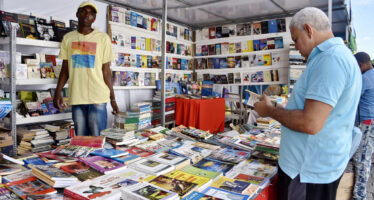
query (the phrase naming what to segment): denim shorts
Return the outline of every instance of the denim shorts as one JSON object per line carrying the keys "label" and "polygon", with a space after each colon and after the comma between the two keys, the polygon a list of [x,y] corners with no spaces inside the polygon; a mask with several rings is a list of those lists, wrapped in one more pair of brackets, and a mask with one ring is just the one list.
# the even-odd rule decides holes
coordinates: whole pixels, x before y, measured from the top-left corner
{"label": "denim shorts", "polygon": [[105,129],[106,129],[107,121],[107,108],[106,110],[107,103],[103,103],[101,104],[95,104],[73,105],[72,108],[72,115],[74,123],[75,131],[75,135],[82,136],[99,136],[101,131]]}

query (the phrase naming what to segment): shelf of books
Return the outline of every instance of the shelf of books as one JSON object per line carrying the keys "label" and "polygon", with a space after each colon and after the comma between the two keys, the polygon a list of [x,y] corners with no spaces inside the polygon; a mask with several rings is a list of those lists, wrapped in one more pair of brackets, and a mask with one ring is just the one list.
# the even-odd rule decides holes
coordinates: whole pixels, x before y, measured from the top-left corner
{"label": "shelf of books", "polygon": [[166,69],[166,73],[171,73],[186,74],[190,74],[194,71],[190,70],[180,70],[170,69]]}
{"label": "shelf of books", "polygon": [[33,117],[21,118],[17,118],[17,120],[16,124],[19,125],[31,124],[36,123],[40,123],[54,121],[71,119],[72,117],[72,113],[70,112],[68,113],[63,113],[47,115]]}
{"label": "shelf of books", "polygon": [[[16,85],[48,85],[53,84],[53,85],[57,84],[58,80],[59,79],[19,79],[21,80],[16,80]],[[4,79],[0,79],[0,84],[2,84],[6,85],[10,84],[10,82],[8,78]]]}
{"label": "shelf of books", "polygon": [[[41,40],[33,39],[22,38],[18,38],[16,39],[16,43],[17,45],[32,46],[42,47],[49,48],[60,48],[60,42],[50,41]],[[7,37],[5,38],[1,38],[0,40],[0,44],[4,45],[5,44],[9,44],[9,38]]]}
{"label": "shelf of books", "polygon": [[141,89],[156,89],[156,86],[113,86],[113,89],[116,90],[126,90]]}
{"label": "shelf of books", "polygon": [[276,53],[281,52],[288,52],[288,49],[284,48],[280,49],[272,49],[257,51],[246,52],[236,53],[231,53],[219,54],[211,55],[199,56],[195,56],[196,59],[203,58],[218,58],[231,57],[242,56],[246,56],[260,54]]}
{"label": "shelf of books", "polygon": [[290,43],[289,60],[289,76],[288,85],[290,89],[289,92],[290,93],[293,91],[294,85],[306,69],[306,61],[304,57],[295,49],[295,47],[294,43]]}
{"label": "shelf of books", "polygon": [[275,66],[269,65],[271,66],[258,66],[243,68],[229,68],[211,69],[204,69],[194,70],[198,73],[208,73],[213,74],[217,73],[218,74],[222,73],[235,72],[254,72],[259,71],[274,70],[283,68],[287,68],[287,66]]}
{"label": "shelf of books", "polygon": [[156,68],[145,68],[129,67],[111,67],[112,71],[126,71],[141,72],[152,72],[157,73],[155,72],[160,72],[160,69]]}

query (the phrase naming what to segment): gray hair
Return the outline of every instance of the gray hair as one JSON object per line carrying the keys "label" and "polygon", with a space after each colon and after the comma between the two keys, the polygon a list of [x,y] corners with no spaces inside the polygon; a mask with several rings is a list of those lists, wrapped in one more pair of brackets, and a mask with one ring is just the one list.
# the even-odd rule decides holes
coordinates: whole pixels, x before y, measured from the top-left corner
{"label": "gray hair", "polygon": [[293,17],[290,23],[289,28],[294,27],[300,30],[304,30],[304,25],[307,24],[311,25],[313,27],[318,31],[327,31],[331,30],[331,28],[329,20],[326,14],[321,10],[317,8],[313,7],[306,7],[296,13]]}

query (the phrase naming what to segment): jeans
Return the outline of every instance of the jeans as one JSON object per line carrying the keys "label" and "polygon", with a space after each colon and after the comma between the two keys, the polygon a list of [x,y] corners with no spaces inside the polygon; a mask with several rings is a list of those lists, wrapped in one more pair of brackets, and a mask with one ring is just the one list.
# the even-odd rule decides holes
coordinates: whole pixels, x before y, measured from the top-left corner
{"label": "jeans", "polygon": [[99,136],[101,131],[105,129],[106,129],[107,121],[107,114],[106,103],[102,103],[104,104],[95,104],[73,105],[72,108],[72,115],[74,123],[75,131],[75,135],[82,136]]}
{"label": "jeans", "polygon": [[366,192],[366,187],[368,180],[370,176],[371,164],[372,160],[371,158],[374,151],[374,131],[373,124],[369,125],[360,124],[360,128],[363,134],[362,139],[360,145],[357,150],[353,157],[353,161],[355,173],[355,183],[353,193],[353,198],[356,199],[365,200],[367,191]]}

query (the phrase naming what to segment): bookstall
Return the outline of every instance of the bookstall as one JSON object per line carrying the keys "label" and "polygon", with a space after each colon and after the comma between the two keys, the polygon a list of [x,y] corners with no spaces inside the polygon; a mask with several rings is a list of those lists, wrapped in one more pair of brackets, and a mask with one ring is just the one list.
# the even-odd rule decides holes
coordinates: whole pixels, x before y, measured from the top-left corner
{"label": "bookstall", "polygon": [[[110,35],[116,61],[111,64],[112,82],[120,112],[117,116],[111,115],[111,108],[108,104],[108,127],[97,137],[75,136],[71,108],[67,105],[62,111],[53,107],[53,98],[62,63],[57,57],[63,35],[77,28],[76,10],[81,2],[76,0],[51,1],[47,0],[0,0],[1,19],[0,44],[0,82],[5,98],[0,100],[0,151],[9,156],[0,161],[1,198],[10,199],[198,199],[206,198],[227,199],[276,199],[277,163],[281,135],[279,123],[269,118],[255,118],[256,126],[246,123],[248,119],[248,108],[252,106],[248,86],[258,89],[257,93],[270,92],[274,101],[284,103],[284,98],[278,96],[284,88],[290,89],[306,66],[300,55],[294,50],[288,25],[293,14],[307,6],[319,7],[330,15],[335,35],[348,39],[349,27],[348,3],[344,0],[298,1],[264,0],[260,1],[172,0],[93,0],[99,11],[93,27]],[[63,92],[64,102],[68,103],[67,84]]]}

